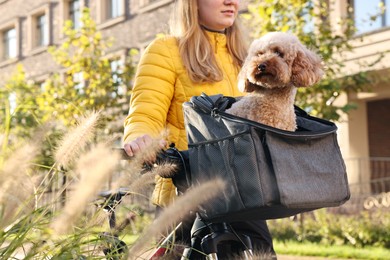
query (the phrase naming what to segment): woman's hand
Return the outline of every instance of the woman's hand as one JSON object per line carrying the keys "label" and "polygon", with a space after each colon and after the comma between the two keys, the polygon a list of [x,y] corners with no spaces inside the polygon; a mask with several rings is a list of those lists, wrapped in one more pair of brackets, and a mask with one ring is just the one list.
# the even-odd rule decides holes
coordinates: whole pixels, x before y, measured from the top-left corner
{"label": "woman's hand", "polygon": [[[151,146],[154,142],[153,138],[150,135],[146,134],[134,139],[134,140],[124,144],[124,149],[126,152],[128,156],[132,157],[141,152],[145,152],[145,156],[144,161],[150,163],[155,161],[156,159],[155,148]],[[158,144],[159,148],[161,148],[161,149],[165,148],[167,144],[166,140],[162,139],[161,139]],[[148,153],[147,149],[151,149],[150,153],[149,151]]]}

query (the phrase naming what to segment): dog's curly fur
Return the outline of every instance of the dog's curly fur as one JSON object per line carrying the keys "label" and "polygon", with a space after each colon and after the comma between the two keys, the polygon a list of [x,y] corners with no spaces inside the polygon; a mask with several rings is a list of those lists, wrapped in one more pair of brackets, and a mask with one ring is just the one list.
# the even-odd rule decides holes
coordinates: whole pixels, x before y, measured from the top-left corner
{"label": "dog's curly fur", "polygon": [[294,103],[297,87],[307,87],[313,85],[319,81],[323,75],[322,60],[318,55],[304,46],[294,34],[278,32],[271,32],[258,39],[253,41],[248,51],[248,55],[240,72],[238,86],[241,92],[251,92],[236,102],[226,112],[239,116],[277,128],[290,131],[296,131],[296,119],[294,111]]}

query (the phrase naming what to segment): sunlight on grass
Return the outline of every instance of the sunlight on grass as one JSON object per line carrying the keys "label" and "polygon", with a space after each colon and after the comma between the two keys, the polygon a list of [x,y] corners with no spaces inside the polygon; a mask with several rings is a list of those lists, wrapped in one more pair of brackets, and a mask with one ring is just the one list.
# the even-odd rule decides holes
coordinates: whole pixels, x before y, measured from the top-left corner
{"label": "sunlight on grass", "polygon": [[370,247],[361,248],[357,248],[350,246],[327,245],[323,245],[312,243],[300,243],[293,241],[289,241],[285,243],[278,241],[274,241],[274,246],[277,254],[286,255],[309,256],[314,256],[332,258],[357,259],[389,259],[390,254],[390,250],[382,248]]}

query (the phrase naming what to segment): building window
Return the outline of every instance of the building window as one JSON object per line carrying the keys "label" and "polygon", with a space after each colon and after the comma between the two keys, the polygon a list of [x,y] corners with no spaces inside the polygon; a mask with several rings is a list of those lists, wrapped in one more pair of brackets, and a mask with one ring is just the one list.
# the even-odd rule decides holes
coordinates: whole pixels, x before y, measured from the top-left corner
{"label": "building window", "polygon": [[124,63],[123,59],[114,59],[110,61],[110,65],[112,73],[112,77],[113,83],[117,89],[118,96],[119,95],[124,95],[125,93],[125,88],[124,83],[121,77],[123,70]]}
{"label": "building window", "polygon": [[50,8],[50,4],[48,4],[32,11],[31,11],[28,17],[28,28],[27,47],[29,51],[33,53],[38,52],[44,51],[49,44],[50,46],[51,36],[51,29],[52,25],[50,23],[51,17]]}
{"label": "building window", "polygon": [[357,27],[357,33],[364,33],[380,29],[386,27],[390,25],[390,10],[386,9],[386,5],[390,7],[390,0],[369,0],[371,1],[363,0],[351,0],[350,3],[353,6],[355,26]]}
{"label": "building window", "polygon": [[72,28],[75,29],[80,29],[82,25],[81,22],[82,10],[85,6],[85,4],[86,0],[60,0],[59,4],[59,8],[62,19],[60,19],[60,37],[64,37],[63,30],[62,30],[66,21],[71,21],[72,23]]}
{"label": "building window", "polygon": [[73,74],[72,77],[73,82],[75,83],[74,88],[77,90],[78,94],[85,94],[85,91],[86,83],[83,77],[83,73],[81,72],[77,72]]}
{"label": "building window", "polygon": [[4,24],[0,27],[0,60],[2,65],[7,64],[14,61],[19,58],[20,52],[20,18],[15,18],[11,22]]}
{"label": "building window", "polygon": [[2,58],[3,60],[15,58],[17,57],[17,37],[16,28],[10,28],[8,29],[3,31],[2,35],[3,45],[3,53]]}
{"label": "building window", "polygon": [[69,5],[68,12],[68,17],[72,22],[74,30],[75,29],[79,29],[81,26],[81,11],[80,0],[72,0],[67,4]]}
{"label": "building window", "polygon": [[43,14],[36,17],[36,39],[35,39],[37,47],[38,46],[44,46],[48,44],[48,27],[47,16],[44,14]]}
{"label": "building window", "polygon": [[97,5],[97,21],[99,25],[99,29],[102,29],[108,26],[124,21],[126,12],[125,11],[125,5],[126,1],[124,0],[98,0]]}
{"label": "building window", "polygon": [[107,18],[110,19],[118,17],[122,15],[123,13],[123,1],[121,0],[108,0],[107,11]]}
{"label": "building window", "polygon": [[10,112],[12,115],[15,111],[17,107],[17,97],[15,92],[11,92],[9,95],[8,99],[9,101],[10,108]]}
{"label": "building window", "polygon": [[41,93],[45,92],[47,87],[47,84],[45,80],[43,80],[35,82],[35,84],[39,89]]}
{"label": "building window", "polygon": [[112,91],[111,96],[121,98],[125,97],[127,90],[127,85],[129,85],[129,78],[127,77],[127,73],[131,73],[126,66],[128,66],[129,60],[128,61],[129,50],[125,48],[114,52],[113,52],[108,55],[104,57],[104,60],[108,60],[110,65],[111,75],[111,79]]}

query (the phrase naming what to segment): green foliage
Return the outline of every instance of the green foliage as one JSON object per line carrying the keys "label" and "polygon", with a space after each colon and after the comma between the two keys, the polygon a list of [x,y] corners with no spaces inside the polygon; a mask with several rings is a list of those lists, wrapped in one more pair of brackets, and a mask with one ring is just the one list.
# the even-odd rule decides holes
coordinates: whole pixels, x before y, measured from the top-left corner
{"label": "green foliage", "polygon": [[0,89],[0,98],[1,102],[0,109],[0,131],[3,135],[3,141],[1,145],[1,154],[7,153],[8,147],[12,146],[16,143],[18,138],[26,138],[31,137],[31,129],[35,128],[39,123],[40,114],[37,110],[36,97],[38,92],[36,87],[33,82],[27,81],[22,65],[17,65],[16,70]]}
{"label": "green foliage", "polygon": [[[52,154],[52,149],[55,145],[59,135],[64,132],[66,128],[73,125],[83,115],[90,111],[101,111],[105,120],[101,123],[106,127],[101,130],[105,135],[122,132],[121,124],[112,124],[114,120],[122,117],[126,112],[131,89],[130,85],[134,74],[134,67],[132,57],[137,54],[135,50],[131,50],[124,61],[113,68],[111,61],[120,58],[112,56],[108,59],[105,55],[112,41],[104,38],[97,29],[94,22],[90,17],[88,9],[83,9],[82,27],[76,30],[72,28],[72,23],[67,21],[64,28],[65,39],[60,46],[51,46],[49,50],[55,61],[63,67],[65,72],[64,76],[56,72],[51,75],[42,83],[35,82],[27,79],[22,65],[18,65],[15,72],[0,89],[0,124],[1,150],[2,154],[13,149],[14,144],[30,137],[37,127],[44,126],[51,129],[47,134],[39,161],[43,165],[53,165]],[[54,121],[58,124],[46,124]]]}
{"label": "green foliage", "polygon": [[[65,33],[67,37],[59,47],[52,47],[50,51],[57,62],[64,67],[66,72],[64,77],[58,73],[54,73],[42,84],[27,79],[23,68],[20,64],[4,85],[0,86],[0,185],[0,259],[11,259],[18,251],[27,254],[26,259],[76,259],[82,255],[95,255],[102,252],[96,247],[92,250],[84,244],[98,243],[99,236],[85,223],[68,236],[60,237],[53,236],[51,224],[60,211],[60,206],[64,201],[63,191],[67,188],[64,184],[65,176],[69,182],[69,176],[56,167],[54,156],[58,142],[67,128],[75,125],[77,120],[90,111],[101,110],[105,117],[104,127],[100,124],[100,136],[111,138],[110,133],[123,131],[116,125],[111,126],[115,117],[121,117],[125,112],[130,90],[130,82],[134,73],[132,57],[135,53],[131,51],[125,61],[116,68],[111,68],[110,59],[104,57],[109,41],[104,39],[89,16],[88,10],[84,10],[83,19],[83,27],[78,31],[73,30],[67,22]],[[86,81],[85,89],[76,88],[77,82],[73,81],[73,75],[81,73]],[[36,152],[33,160],[27,160],[31,155],[28,147],[32,137]]]}
{"label": "green foliage", "polygon": [[325,245],[316,243],[306,242],[298,242],[294,241],[282,242],[275,240],[274,243],[274,247],[277,254],[284,255],[294,255],[298,260],[299,256],[310,256],[310,260],[316,257],[320,257],[328,259],[360,259],[369,260],[388,259],[389,253],[390,255],[390,250],[384,248],[378,247],[372,247],[358,248],[350,246],[344,245]]}
{"label": "green foliage", "polygon": [[[351,39],[354,39],[354,35],[356,31],[351,14],[341,19],[336,23],[331,23],[332,18],[329,14],[330,8],[327,1],[299,0],[253,0],[248,8],[249,13],[243,16],[252,30],[252,37],[256,38],[270,31],[274,31],[291,32],[299,38],[301,42],[321,55],[325,64],[325,75],[322,81],[318,83],[315,87],[299,89],[296,100],[297,105],[303,107],[312,114],[332,120],[339,120],[341,115],[356,107],[356,105],[351,103],[336,106],[334,101],[343,93],[356,92],[368,87],[368,85],[373,84],[375,79],[375,75],[371,76],[364,72],[370,70],[370,67],[376,64],[380,59],[371,64],[364,64],[361,68],[362,72],[352,75],[345,75],[343,72],[344,66],[342,59],[344,55],[352,50]],[[341,29],[336,32],[335,27],[336,26]]]}
{"label": "green foliage", "polygon": [[284,219],[269,221],[270,230],[273,236],[276,240],[285,241],[293,240],[303,242],[319,243],[330,246],[335,245],[348,245],[357,248],[363,248],[368,246],[379,247],[390,249],[390,212],[375,212],[370,214],[367,212],[363,212],[359,215],[346,216],[327,213],[326,210],[318,210],[311,213],[301,214],[296,220]]}
{"label": "green foliage", "polygon": [[65,68],[65,73],[64,78],[60,78],[59,74],[55,74],[46,81],[43,86],[44,90],[39,99],[40,108],[45,111],[46,119],[55,116],[56,120],[60,120],[66,125],[71,125],[83,114],[87,111],[103,111],[107,120],[111,122],[118,113],[122,114],[122,109],[123,103],[127,103],[130,91],[130,81],[134,73],[134,67],[132,64],[132,58],[133,52],[130,52],[127,59],[117,68],[112,68],[112,61],[118,60],[120,57],[105,57],[107,49],[111,46],[112,40],[104,38],[101,33],[96,28],[96,23],[90,18],[89,9],[85,8],[82,14],[82,25],[80,29],[74,29],[71,22],[67,21],[64,28],[65,40],[60,46],[53,46],[48,50],[58,64]]}

